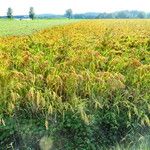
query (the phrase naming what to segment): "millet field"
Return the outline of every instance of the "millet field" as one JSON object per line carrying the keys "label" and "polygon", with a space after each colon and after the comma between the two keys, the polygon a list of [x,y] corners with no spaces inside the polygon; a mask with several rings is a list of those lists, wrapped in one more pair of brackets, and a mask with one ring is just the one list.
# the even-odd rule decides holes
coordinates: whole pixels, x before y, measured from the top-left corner
{"label": "millet field", "polygon": [[85,20],[61,26],[57,26],[42,30],[33,34],[21,36],[0,37],[0,150],[12,149],[27,150],[51,150],[108,150],[149,150],[150,146],[150,65],[150,20]]}

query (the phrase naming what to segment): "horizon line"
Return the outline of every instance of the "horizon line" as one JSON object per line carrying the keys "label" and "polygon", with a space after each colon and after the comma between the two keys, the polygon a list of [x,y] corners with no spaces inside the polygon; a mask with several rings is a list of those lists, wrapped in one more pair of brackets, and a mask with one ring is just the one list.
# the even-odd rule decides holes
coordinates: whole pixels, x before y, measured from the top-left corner
{"label": "horizon line", "polygon": [[[150,13],[150,10],[149,12],[147,11],[135,9],[131,10],[126,9],[122,10],[118,10],[109,12],[105,11],[101,12],[95,11],[89,11],[77,13],[78,12],[72,14],[80,14],[93,13],[105,13],[109,14],[118,12],[127,11],[132,12],[133,11],[144,12],[146,14]],[[38,14],[34,13],[37,15],[46,15],[44,14],[51,15],[64,15],[65,13],[65,12],[60,14],[56,13],[52,13],[49,12],[45,13],[36,13]],[[12,15],[15,16],[28,16],[28,14],[18,14],[16,15]],[[7,12],[6,15],[0,15],[0,17],[4,17],[7,16]],[[8,8],[12,8],[13,11],[13,8],[12,7],[8,7]]]}

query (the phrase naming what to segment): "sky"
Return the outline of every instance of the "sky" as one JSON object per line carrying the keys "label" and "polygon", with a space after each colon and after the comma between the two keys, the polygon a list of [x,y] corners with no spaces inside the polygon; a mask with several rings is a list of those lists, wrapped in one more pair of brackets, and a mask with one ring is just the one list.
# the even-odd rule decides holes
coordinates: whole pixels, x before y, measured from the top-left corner
{"label": "sky", "polygon": [[0,16],[6,15],[6,14],[8,7],[11,7],[13,10],[13,15],[24,15],[28,14],[29,11],[29,7],[33,6],[36,14],[50,13],[55,14],[64,14],[66,9],[70,8],[72,9],[74,13],[94,12],[110,12],[124,10],[141,10],[146,12],[150,12],[150,0],[0,0]]}

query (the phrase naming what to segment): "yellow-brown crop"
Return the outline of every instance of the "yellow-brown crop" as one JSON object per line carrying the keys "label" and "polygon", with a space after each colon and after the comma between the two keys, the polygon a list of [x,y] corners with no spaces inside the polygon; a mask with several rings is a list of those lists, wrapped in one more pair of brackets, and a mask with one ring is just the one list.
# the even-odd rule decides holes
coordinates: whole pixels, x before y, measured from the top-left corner
{"label": "yellow-brown crop", "polygon": [[120,113],[127,114],[128,118],[143,124],[150,125],[149,115],[150,115],[150,87],[150,20],[102,20],[98,21],[94,20],[92,21],[84,21],[72,24],[54,28],[42,31],[30,36],[20,37],[14,37],[0,38],[0,111],[5,121],[5,116],[12,116],[17,112],[27,112],[35,116],[36,112],[47,117],[53,114],[58,113],[62,114],[68,111],[80,114],[81,118],[88,124],[91,122],[93,113],[97,110],[108,110],[104,113],[114,112],[117,116]]}

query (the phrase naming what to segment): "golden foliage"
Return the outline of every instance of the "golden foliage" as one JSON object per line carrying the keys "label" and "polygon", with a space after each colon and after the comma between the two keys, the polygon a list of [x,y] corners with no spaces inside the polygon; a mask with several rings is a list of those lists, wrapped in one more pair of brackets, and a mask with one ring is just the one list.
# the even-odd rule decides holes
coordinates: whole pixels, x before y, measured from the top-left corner
{"label": "golden foliage", "polygon": [[[114,20],[95,21],[83,21],[72,24],[45,30],[37,33],[31,36],[19,37],[12,37],[0,38],[0,89],[1,105],[7,101],[8,105],[8,108],[1,110],[5,112],[9,111],[12,113],[18,100],[21,106],[28,107],[34,111],[42,111],[52,115],[57,108],[61,111],[68,108],[73,109],[71,105],[72,99],[80,99],[85,100],[88,104],[88,99],[93,99],[94,107],[98,109],[103,107],[103,104],[95,99],[104,96],[108,97],[116,91],[125,91],[125,89],[133,89],[139,87],[142,93],[147,93],[150,86],[149,80],[150,74],[149,60],[150,56],[149,50],[150,44],[149,40],[150,34],[150,21],[146,20],[143,22],[139,20],[120,20],[112,21]],[[89,122],[89,117],[82,108],[80,112],[83,119],[88,125]],[[147,117],[143,122],[149,122]],[[28,105],[29,103],[33,105]]]}

